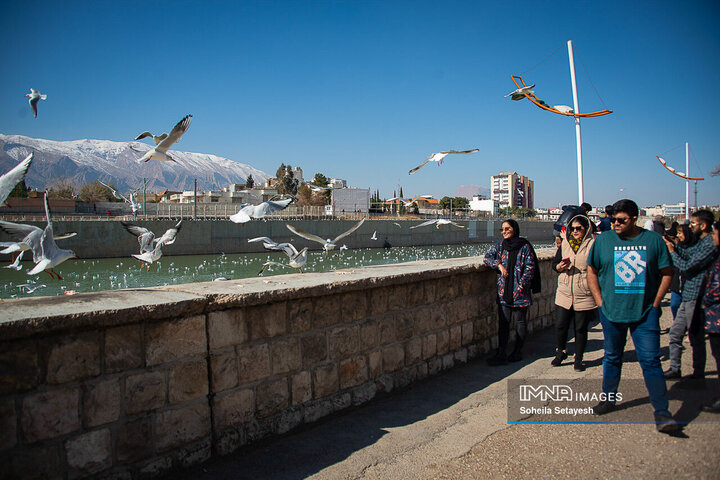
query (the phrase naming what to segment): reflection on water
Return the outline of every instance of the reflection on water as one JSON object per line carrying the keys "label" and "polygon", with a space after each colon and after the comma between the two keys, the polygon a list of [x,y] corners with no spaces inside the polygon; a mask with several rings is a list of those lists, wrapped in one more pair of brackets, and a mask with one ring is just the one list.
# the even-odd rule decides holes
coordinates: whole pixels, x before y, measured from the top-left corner
{"label": "reflection on water", "polygon": [[[266,261],[286,262],[287,258],[282,252],[218,255],[164,256],[147,270],[140,268],[140,262],[133,258],[98,259],[90,260],[75,259],[64,262],[57,270],[64,280],[54,280],[44,273],[33,277],[26,275],[33,267],[32,262],[22,262],[23,267],[20,271],[4,268],[0,268],[0,298],[61,295],[66,291],[87,292],[211,281],[220,277],[231,279],[256,277]],[[317,272],[372,265],[389,264],[420,260],[476,256],[485,254],[490,244],[471,244],[467,245],[455,245],[345,250],[341,252],[334,251],[327,259],[321,251],[308,252],[308,260],[303,272]],[[295,272],[292,268],[270,267],[262,274],[266,276]],[[3,259],[3,263],[9,263],[9,255]]]}

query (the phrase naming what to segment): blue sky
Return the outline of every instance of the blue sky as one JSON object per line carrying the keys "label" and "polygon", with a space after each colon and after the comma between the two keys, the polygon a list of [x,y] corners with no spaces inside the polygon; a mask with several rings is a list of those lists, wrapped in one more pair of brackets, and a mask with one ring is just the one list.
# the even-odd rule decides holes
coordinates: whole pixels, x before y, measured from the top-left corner
{"label": "blue sky", "polygon": [[[281,1],[195,2],[179,1],[4,2],[0,10],[0,41],[3,57],[0,85],[0,132],[62,141],[87,138],[129,141],[142,130],[166,131],[188,112],[195,116],[190,130],[176,146],[180,150],[217,154],[273,174],[281,162],[302,167],[307,178],[318,172],[391,197],[399,182],[406,195],[454,195],[457,185],[489,186],[489,177],[501,171],[517,171],[535,181],[537,207],[578,202],[574,120],[537,109],[526,100],[514,102],[503,96],[514,89],[509,74],[523,74],[538,96],[552,104],[572,104],[566,41],[573,40],[581,111],[613,109],[612,115],[581,120],[586,200],[596,206],[614,202],[621,194],[645,205],[684,201],[684,182],[665,171],[654,157],[659,154],[680,171],[685,169],[684,141],[690,142],[691,173],[707,176],[720,161],[720,93],[720,3],[716,1],[493,2],[487,1]],[[442,166],[429,165],[410,177],[407,172],[431,153],[447,149],[480,148],[479,154],[448,157]],[[699,203],[720,204],[720,176],[699,183]],[[31,86],[49,95],[33,119],[24,95]]]}

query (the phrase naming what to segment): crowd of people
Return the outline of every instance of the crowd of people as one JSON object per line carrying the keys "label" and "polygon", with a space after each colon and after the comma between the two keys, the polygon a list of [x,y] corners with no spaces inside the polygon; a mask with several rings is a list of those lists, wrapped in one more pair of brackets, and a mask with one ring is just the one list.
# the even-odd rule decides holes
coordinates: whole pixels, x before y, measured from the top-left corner
{"label": "crowd of people", "polygon": [[[602,326],[604,351],[602,390],[606,399],[593,407],[594,415],[604,415],[614,410],[628,332],[630,332],[652,406],[657,429],[667,434],[681,428],[669,411],[667,380],[682,379],[681,365],[682,343],[687,332],[692,350],[692,379],[705,379],[707,335],[720,377],[720,224],[709,210],[698,210],[691,215],[689,222],[666,224],[662,218],[651,219],[641,227],[637,224],[640,211],[636,203],[627,198],[605,207],[605,214],[596,225],[589,217],[590,205],[567,206],[555,226],[557,250],[551,266],[558,276],[554,315],[557,343],[551,365],[559,368],[569,356],[567,345],[570,325],[574,326],[574,346],[573,369],[584,372],[583,358],[587,342],[589,325],[598,319]],[[532,293],[541,291],[538,259],[530,242],[521,236],[518,223],[509,218],[502,223],[501,233],[503,238],[486,253],[484,263],[497,272],[498,334],[498,350],[486,361],[493,366],[520,361],[527,334],[527,311],[532,302]],[[669,291],[673,323],[669,330],[669,367],[664,371],[661,364],[660,329],[661,303]],[[720,391],[716,398],[701,408],[706,412],[720,413]],[[515,328],[515,344],[508,354],[511,326]]]}

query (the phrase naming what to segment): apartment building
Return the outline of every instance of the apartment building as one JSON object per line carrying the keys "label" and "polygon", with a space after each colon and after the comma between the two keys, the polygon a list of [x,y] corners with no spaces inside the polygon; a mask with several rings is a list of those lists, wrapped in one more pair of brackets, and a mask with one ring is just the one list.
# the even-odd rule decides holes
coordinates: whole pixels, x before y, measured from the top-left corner
{"label": "apartment building", "polygon": [[527,177],[520,175],[516,172],[501,172],[497,175],[491,176],[491,199],[497,201],[500,208],[513,207],[534,208],[534,182]]}

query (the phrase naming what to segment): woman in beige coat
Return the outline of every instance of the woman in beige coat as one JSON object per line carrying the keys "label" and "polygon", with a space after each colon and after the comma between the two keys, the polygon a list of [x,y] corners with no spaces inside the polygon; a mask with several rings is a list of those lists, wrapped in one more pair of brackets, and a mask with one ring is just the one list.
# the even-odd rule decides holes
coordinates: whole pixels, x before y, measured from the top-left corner
{"label": "woman in beige coat", "polygon": [[587,257],[595,240],[589,219],[583,215],[577,215],[571,219],[565,232],[561,234],[562,242],[557,251],[553,265],[553,269],[559,273],[555,302],[555,318],[557,341],[556,357],[550,362],[554,366],[560,366],[563,360],[567,358],[566,344],[570,323],[574,317],[575,335],[575,347],[574,370],[579,371],[584,371],[583,356],[587,341],[588,324],[596,317],[596,305],[587,283]]}

